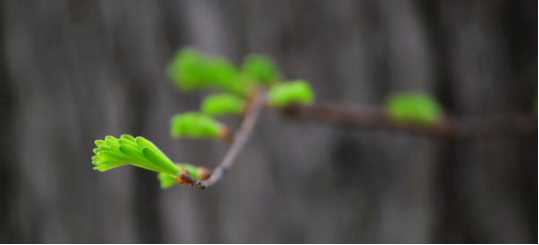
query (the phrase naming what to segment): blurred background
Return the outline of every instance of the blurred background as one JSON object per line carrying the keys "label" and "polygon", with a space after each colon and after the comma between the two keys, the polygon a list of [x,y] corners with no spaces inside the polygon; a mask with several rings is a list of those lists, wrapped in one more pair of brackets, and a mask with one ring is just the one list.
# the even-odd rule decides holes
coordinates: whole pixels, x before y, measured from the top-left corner
{"label": "blurred background", "polygon": [[265,113],[249,144],[230,173],[216,187],[203,191],[180,187],[162,191],[154,173],[128,167],[101,174],[91,169],[93,142],[107,135],[140,134],[156,143],[171,159],[212,167],[220,160],[227,147],[219,142],[174,140],[169,135],[169,120],[175,113],[197,109],[203,94],[181,94],[166,77],[165,68],[178,49],[187,45],[240,62],[247,53],[263,53],[275,59],[285,77],[306,79],[314,86],[318,102],[326,102],[381,106],[389,94],[396,91],[424,91],[437,97],[449,114],[460,117],[532,112],[537,100],[537,0],[315,0],[152,1],[148,0],[0,0],[0,242],[59,243],[187,243],[262,243],[267,242],[310,243],[412,243],[446,242],[515,243],[537,242],[537,135],[488,140],[448,141],[403,133],[365,130],[292,120],[273,112]]}

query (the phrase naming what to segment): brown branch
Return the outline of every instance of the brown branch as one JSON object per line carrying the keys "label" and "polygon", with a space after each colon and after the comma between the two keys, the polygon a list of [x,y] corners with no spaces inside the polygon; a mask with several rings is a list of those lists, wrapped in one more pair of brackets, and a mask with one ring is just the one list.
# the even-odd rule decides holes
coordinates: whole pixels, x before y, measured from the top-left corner
{"label": "brown branch", "polygon": [[180,182],[191,186],[198,189],[204,189],[213,185],[219,181],[232,166],[234,164],[235,160],[246,144],[266,103],[266,91],[259,90],[253,97],[250,102],[246,113],[242,123],[234,139],[232,144],[226,153],[222,161],[213,171],[210,178],[204,181],[197,180],[185,174],[180,174],[178,177]]}
{"label": "brown branch", "polygon": [[[292,106],[281,110],[285,115],[295,119],[327,122],[347,126],[351,126],[363,129],[371,129],[391,131],[399,131],[428,136],[450,139],[491,138],[513,136],[537,135],[537,119],[529,115],[510,115],[491,117],[458,119],[446,117],[437,123],[428,125],[423,123],[411,121],[407,122],[396,122],[392,120],[382,111],[376,108],[360,107],[350,107],[342,105],[328,104],[324,105],[302,106]],[[178,175],[178,182],[189,185],[198,189],[204,189],[217,183],[232,166],[235,160],[246,144],[266,103],[266,95],[265,91],[260,91],[251,101],[242,123],[231,146],[218,166],[214,170],[209,179],[204,181],[196,180],[185,173]]]}
{"label": "brown branch", "polygon": [[519,135],[537,135],[537,119],[531,115],[512,115],[456,119],[447,117],[435,124],[429,125],[413,121],[405,122],[396,122],[392,120],[382,111],[376,108],[358,107],[349,107],[341,105],[325,104],[327,105],[299,106],[294,106],[284,109],[283,112],[286,116],[297,119],[327,122],[341,125],[350,126],[366,129],[375,129],[395,131],[402,131],[417,134],[450,139],[489,138],[503,137]]}

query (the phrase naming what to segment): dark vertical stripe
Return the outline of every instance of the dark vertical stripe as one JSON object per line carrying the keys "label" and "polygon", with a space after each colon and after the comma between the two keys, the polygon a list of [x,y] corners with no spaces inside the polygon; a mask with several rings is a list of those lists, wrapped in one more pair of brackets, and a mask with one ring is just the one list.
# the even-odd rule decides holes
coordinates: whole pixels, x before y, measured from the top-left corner
{"label": "dark vertical stripe", "polygon": [[15,101],[9,78],[7,71],[6,42],[5,44],[6,32],[6,20],[3,14],[5,10],[5,1],[0,0],[0,115],[0,206],[0,243],[16,243],[24,241],[20,234],[17,221],[14,217],[14,193],[16,190],[16,164],[14,142],[14,126],[13,115],[15,108]]}

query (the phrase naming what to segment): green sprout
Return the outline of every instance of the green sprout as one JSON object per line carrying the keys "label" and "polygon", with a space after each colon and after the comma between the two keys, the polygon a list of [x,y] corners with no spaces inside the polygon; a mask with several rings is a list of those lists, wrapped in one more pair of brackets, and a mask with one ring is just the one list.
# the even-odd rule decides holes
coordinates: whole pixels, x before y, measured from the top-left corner
{"label": "green sprout", "polygon": [[223,93],[219,94],[211,95],[205,98],[201,106],[201,111],[206,114],[213,116],[239,114],[243,113],[245,109],[247,104],[244,99],[234,95],[230,94]]}
{"label": "green sprout", "polygon": [[428,95],[415,93],[398,93],[390,97],[386,105],[386,111],[391,119],[397,122],[408,122],[412,121],[417,123],[432,124],[439,122],[443,116],[442,108],[437,101]]}
{"label": "green sprout", "polygon": [[314,94],[312,89],[309,84],[302,80],[297,80],[285,83],[279,84],[273,87],[270,91],[268,95],[268,101],[271,106],[278,107],[284,107],[295,104],[306,105],[311,104],[314,100]]}
{"label": "green sprout", "polygon": [[280,76],[278,70],[276,66],[271,59],[266,58],[265,56],[259,55],[251,55],[246,58],[243,64],[243,73],[247,76],[256,81],[266,85],[272,85],[276,83],[280,80]]}
{"label": "green sprout", "polygon": [[226,140],[230,136],[227,127],[214,119],[210,116],[202,113],[192,112],[187,112],[189,113],[184,113],[174,116],[172,120],[171,131],[171,136],[178,138],[216,138]]}
{"label": "green sprout", "polygon": [[213,89],[221,90],[245,96],[250,92],[251,86],[241,78],[240,73],[234,66],[225,59],[208,57],[194,49],[188,48],[184,48],[178,52],[168,69],[169,75],[177,86],[182,90],[189,92],[194,91]]}
{"label": "green sprout", "polygon": [[97,147],[94,150],[95,155],[92,159],[92,163],[95,165],[94,169],[102,172],[119,167],[129,165],[160,173],[172,175],[176,175],[182,171],[163,153],[151,142],[142,137],[134,137],[130,135],[123,135],[118,139],[112,136],[108,136],[103,140],[94,141]]}
{"label": "green sprout", "polygon": [[94,165],[94,169],[103,172],[116,168],[129,165],[159,173],[157,178],[160,180],[162,188],[167,188],[175,184],[185,184],[182,178],[178,178],[180,173],[199,180],[204,180],[210,177],[210,172],[206,169],[202,167],[197,167],[188,163],[175,164],[151,142],[142,137],[134,137],[130,135],[122,135],[119,139],[112,136],[106,136],[104,140],[99,140],[95,141],[96,147],[94,150],[95,156],[91,159]]}

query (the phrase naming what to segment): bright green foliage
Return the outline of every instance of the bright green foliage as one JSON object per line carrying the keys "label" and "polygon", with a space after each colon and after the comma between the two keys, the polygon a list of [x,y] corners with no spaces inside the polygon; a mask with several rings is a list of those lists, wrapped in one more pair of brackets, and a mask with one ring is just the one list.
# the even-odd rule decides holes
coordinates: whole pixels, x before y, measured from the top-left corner
{"label": "bright green foliage", "polygon": [[[171,136],[179,138],[215,138],[232,142],[233,136],[226,126],[215,120],[213,116],[236,114],[242,114],[247,108],[247,100],[256,93],[258,89],[269,89],[267,100],[270,105],[277,107],[283,107],[294,104],[308,105],[314,101],[314,94],[309,84],[301,80],[287,82],[280,84],[280,76],[277,67],[273,61],[262,55],[251,55],[244,60],[241,71],[227,60],[208,56],[190,48],[186,48],[179,51],[167,70],[168,74],[178,88],[187,92],[203,90],[219,90],[223,93],[208,96],[201,105],[201,113],[191,112],[175,115],[171,121]],[[167,188],[177,184],[184,184],[202,188],[200,182],[209,179],[212,175],[212,171],[203,167],[198,167],[185,163],[175,164],[151,142],[141,137],[134,137],[130,135],[123,135],[119,138],[108,136],[103,140],[97,140],[92,161],[94,169],[102,172],[119,167],[129,165],[156,172],[162,188]]]}
{"label": "bright green foliage", "polygon": [[386,111],[390,117],[397,122],[408,122],[412,121],[417,123],[432,124],[437,122],[443,117],[443,112],[441,107],[436,100],[429,96],[424,94],[412,93],[399,93],[390,97],[386,105]]}
{"label": "bright green foliage", "polygon": [[182,172],[196,179],[201,179],[204,174],[209,174],[206,170],[187,163],[175,164],[165,155],[151,142],[141,137],[134,138],[130,135],[122,135],[120,139],[115,138],[111,136],[107,136],[104,140],[98,140],[95,142],[97,147],[94,151],[96,155],[92,159],[92,163],[97,166],[93,168],[102,172],[125,165],[131,165],[152,171],[158,172],[158,179],[160,180],[162,188],[167,188],[179,183],[176,177]]}
{"label": "bright green foliage", "polygon": [[226,127],[211,117],[203,113],[189,112],[176,115],[172,118],[171,133],[173,137],[177,137],[179,138],[183,137],[192,138],[219,138],[223,137],[226,130]]}
{"label": "bright green foliage", "polygon": [[274,84],[279,81],[280,77],[278,70],[276,66],[273,61],[264,56],[260,55],[249,55],[243,64],[243,73],[250,78],[258,82],[268,85]]}
{"label": "bright green foliage", "polygon": [[163,153],[151,142],[141,137],[134,137],[130,135],[122,135],[120,139],[108,135],[104,140],[99,140],[95,141],[97,148],[94,149],[95,156],[92,159],[92,163],[95,165],[94,169],[102,172],[115,168],[127,165],[130,165],[156,172],[172,175],[178,174],[181,170]]}
{"label": "bright green foliage", "polygon": [[244,110],[246,106],[246,102],[243,98],[230,94],[226,94],[217,94],[206,97],[202,104],[201,108],[202,112],[213,116],[224,115],[237,114],[241,114]]}
{"label": "bright green foliage", "polygon": [[172,62],[168,69],[169,75],[180,89],[187,91],[192,91],[212,89],[218,89],[242,95],[246,95],[251,89],[249,85],[242,79],[238,70],[231,64],[227,60],[218,58],[210,58],[193,49],[185,48],[180,51]]}
{"label": "bright green foliage", "polygon": [[294,104],[308,105],[312,103],[314,99],[314,94],[312,89],[309,84],[302,80],[298,80],[289,82],[278,84],[271,89],[268,95],[268,100],[270,105],[278,107],[285,107]]}
{"label": "bright green foliage", "polygon": [[158,176],[158,180],[160,181],[160,185],[162,189],[170,188],[171,187],[178,183],[176,177],[172,175],[161,173],[159,173]]}

